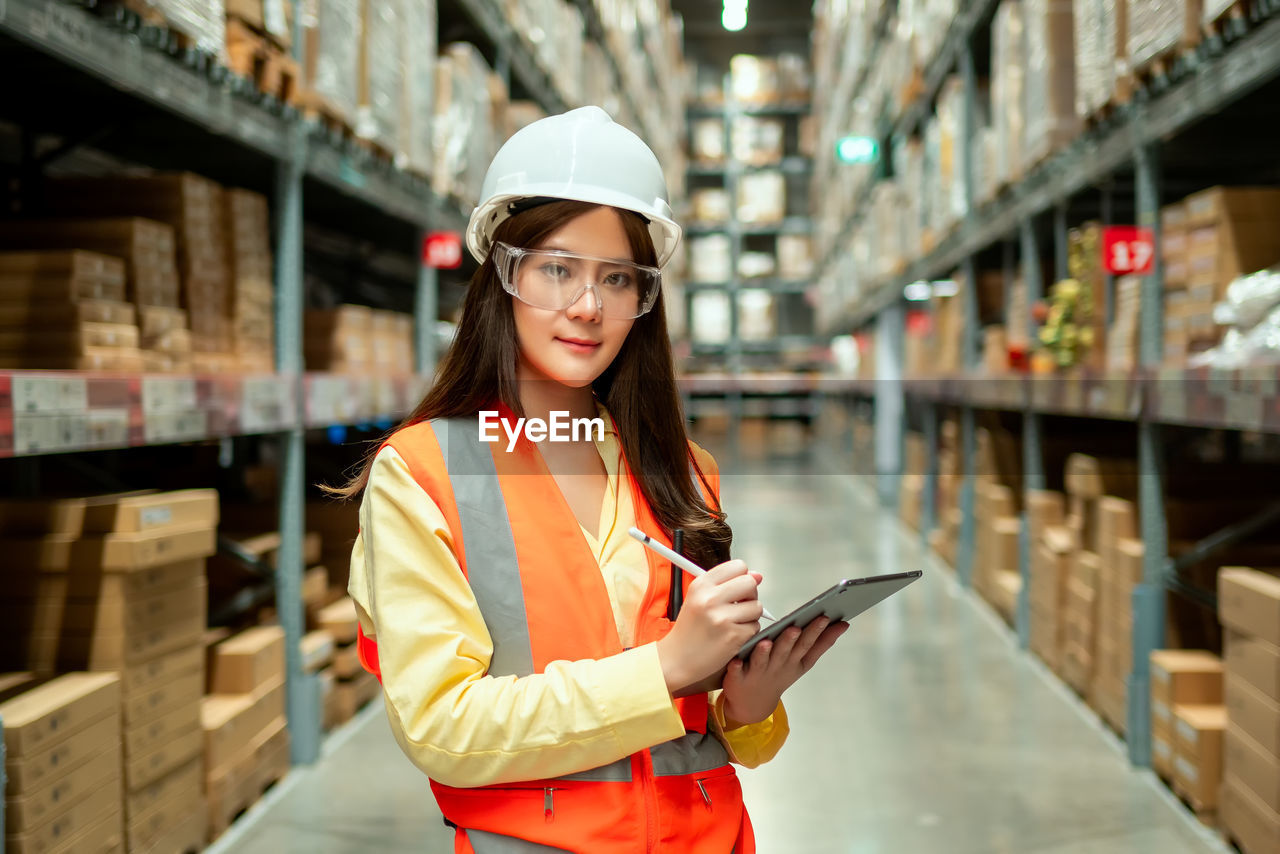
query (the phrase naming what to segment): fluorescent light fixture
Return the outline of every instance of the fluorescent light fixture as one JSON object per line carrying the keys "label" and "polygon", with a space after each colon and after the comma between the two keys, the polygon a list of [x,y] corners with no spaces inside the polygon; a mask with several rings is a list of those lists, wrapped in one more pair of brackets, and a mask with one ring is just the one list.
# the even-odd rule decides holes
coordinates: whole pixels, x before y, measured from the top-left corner
{"label": "fluorescent light fixture", "polygon": [[927,301],[931,298],[932,290],[931,285],[927,282],[923,281],[917,281],[906,286],[904,290],[904,299],[915,302]]}
{"label": "fluorescent light fixture", "polygon": [[734,4],[734,0],[728,0],[724,6],[722,14],[722,25],[727,31],[736,32],[743,30],[747,23],[747,6],[745,2],[740,5]]}

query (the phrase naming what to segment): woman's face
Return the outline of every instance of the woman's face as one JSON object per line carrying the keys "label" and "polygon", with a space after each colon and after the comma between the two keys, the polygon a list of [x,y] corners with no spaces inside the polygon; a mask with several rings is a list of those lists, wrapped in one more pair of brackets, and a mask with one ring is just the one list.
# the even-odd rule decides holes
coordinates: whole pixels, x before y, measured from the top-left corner
{"label": "woman's face", "polygon": [[[595,298],[588,289],[568,309],[552,310],[537,308],[511,296],[519,350],[521,379],[552,380],[565,386],[579,388],[588,386],[606,370],[622,346],[635,321],[604,316],[598,309]],[[604,258],[633,260],[631,248],[619,214],[613,208],[601,207],[571,220],[544,240],[536,249],[559,250]]]}

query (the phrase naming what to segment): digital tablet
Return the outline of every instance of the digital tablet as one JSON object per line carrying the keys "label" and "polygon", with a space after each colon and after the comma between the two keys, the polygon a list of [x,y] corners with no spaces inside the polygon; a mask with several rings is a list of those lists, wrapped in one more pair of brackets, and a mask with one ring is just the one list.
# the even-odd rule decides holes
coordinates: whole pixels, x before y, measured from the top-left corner
{"label": "digital tablet", "polygon": [[[843,580],[760,631],[741,648],[736,657],[745,660],[760,641],[775,638],[788,627],[794,625],[803,628],[819,616],[826,615],[832,622],[852,619],[905,587],[922,576],[922,571],[917,571]],[[717,673],[675,692],[673,696],[683,697],[720,688],[725,673],[723,669]]]}
{"label": "digital tablet", "polygon": [[746,660],[758,642],[767,639],[773,640],[787,628],[794,625],[803,628],[819,617],[825,615],[833,622],[850,620],[897,592],[921,577],[923,571],[918,570],[909,572],[843,580],[762,630],[749,640],[739,651],[737,658]]}

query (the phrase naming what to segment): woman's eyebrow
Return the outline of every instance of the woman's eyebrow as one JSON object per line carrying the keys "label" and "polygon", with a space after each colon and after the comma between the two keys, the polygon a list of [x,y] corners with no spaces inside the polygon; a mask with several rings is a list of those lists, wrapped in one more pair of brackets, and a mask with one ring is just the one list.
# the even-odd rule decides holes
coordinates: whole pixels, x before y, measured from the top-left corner
{"label": "woman's eyebrow", "polygon": [[635,264],[636,262],[628,257],[619,257],[597,256],[592,253],[580,253],[555,241],[552,241],[535,247],[533,251],[556,251],[579,255],[604,261],[628,264]]}

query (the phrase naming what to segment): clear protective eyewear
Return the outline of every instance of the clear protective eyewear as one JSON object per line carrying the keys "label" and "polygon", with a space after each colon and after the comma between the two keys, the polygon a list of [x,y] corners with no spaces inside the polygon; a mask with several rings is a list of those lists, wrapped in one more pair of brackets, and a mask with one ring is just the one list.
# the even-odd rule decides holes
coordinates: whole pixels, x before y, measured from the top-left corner
{"label": "clear protective eyewear", "polygon": [[560,250],[533,250],[520,248],[498,241],[493,246],[494,260],[505,291],[531,306],[551,310],[566,310],[577,302],[586,291],[591,290],[596,309],[605,316],[617,319],[632,319],[647,313],[655,305],[661,286],[661,269],[622,260],[597,257]]}

